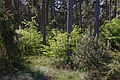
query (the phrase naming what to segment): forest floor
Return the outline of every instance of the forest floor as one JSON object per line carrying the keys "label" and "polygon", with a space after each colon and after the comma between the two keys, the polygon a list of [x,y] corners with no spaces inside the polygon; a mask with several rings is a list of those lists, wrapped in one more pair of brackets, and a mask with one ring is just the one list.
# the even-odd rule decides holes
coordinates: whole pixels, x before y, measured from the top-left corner
{"label": "forest floor", "polygon": [[28,56],[30,57],[25,57],[25,62],[24,60],[23,64],[25,67],[25,69],[17,71],[13,74],[8,74],[10,75],[5,76],[2,78],[0,80],[84,80],[84,77],[85,73],[83,72],[70,70],[66,70],[54,68],[54,67],[50,65],[50,61],[49,58],[45,57],[33,56]]}

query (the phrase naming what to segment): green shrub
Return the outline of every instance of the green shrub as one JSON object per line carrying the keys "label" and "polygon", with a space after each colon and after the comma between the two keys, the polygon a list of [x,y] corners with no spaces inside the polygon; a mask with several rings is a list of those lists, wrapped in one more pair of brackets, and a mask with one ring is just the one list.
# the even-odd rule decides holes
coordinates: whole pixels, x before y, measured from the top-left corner
{"label": "green shrub", "polygon": [[104,26],[103,24],[100,28],[100,35],[104,40],[108,39],[106,40],[110,40],[112,48],[112,50],[120,50],[120,20],[118,18],[114,18],[114,19],[106,22]]}
{"label": "green shrub", "polygon": [[111,62],[112,58],[111,53],[108,51],[110,50],[108,45],[107,47],[106,44],[104,42],[98,41],[97,43],[97,40],[93,37],[95,36],[90,35],[90,30],[87,30],[86,32],[82,34],[76,42],[77,42],[76,44],[76,48],[74,49],[73,56],[71,57],[75,64],[78,64],[79,68],[84,70],[88,72],[88,80],[103,80],[103,78],[105,78],[110,68],[109,69],[108,64]]}
{"label": "green shrub", "polygon": [[23,30],[20,26],[19,30],[16,30],[16,32],[18,35],[18,40],[19,38],[18,42],[20,47],[23,52],[24,55],[37,54],[42,53],[42,36],[41,32],[39,32],[36,26],[38,25],[34,19],[36,17],[32,17],[32,21],[27,21],[25,20],[22,22],[24,25],[25,26]]}
{"label": "green shrub", "polygon": [[60,58],[66,58],[66,53],[67,49],[69,46],[67,44],[67,33],[63,33],[60,31],[53,29],[52,28],[51,35],[47,36],[49,37],[48,42],[48,44],[50,45],[46,46],[45,47],[47,51],[48,52],[43,53],[45,54],[53,57]]}
{"label": "green shrub", "polygon": [[50,35],[48,37],[48,43],[47,41],[48,45],[46,47],[45,45],[45,49],[46,53],[45,51],[44,54],[49,56],[53,58],[53,63],[55,63],[57,65],[56,63],[61,62],[59,63],[63,62],[62,63],[64,62],[65,64],[69,57],[67,54],[69,50],[70,51],[73,52],[74,47],[75,49],[77,39],[78,39],[81,34],[81,30],[82,29],[78,28],[78,26],[75,26],[73,30],[70,35],[69,42],[68,44],[67,39],[68,41],[67,36],[68,35],[67,32],[64,32],[60,30],[52,29],[53,30],[49,33]]}
{"label": "green shrub", "polygon": [[105,76],[105,80],[119,80],[120,78],[120,52],[112,52],[112,53],[114,57],[112,61],[113,62],[109,64],[110,69],[109,72],[108,71],[106,78]]}
{"label": "green shrub", "polygon": [[108,40],[110,41],[112,49],[110,50],[112,50],[112,54],[114,58],[113,58],[111,63],[110,63],[108,67],[110,68],[110,69],[107,74],[105,78],[105,80],[119,80],[120,78],[120,64],[119,66],[120,62],[120,20],[118,18],[119,16],[111,20],[106,22],[105,24],[100,27],[100,38],[105,41]]}

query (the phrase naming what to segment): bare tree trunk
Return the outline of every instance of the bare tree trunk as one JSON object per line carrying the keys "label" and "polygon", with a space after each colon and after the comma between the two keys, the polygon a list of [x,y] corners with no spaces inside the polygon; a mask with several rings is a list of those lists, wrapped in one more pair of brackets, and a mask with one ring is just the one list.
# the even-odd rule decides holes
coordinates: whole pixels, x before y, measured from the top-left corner
{"label": "bare tree trunk", "polygon": [[112,0],[110,0],[109,10],[110,10],[109,16],[110,20],[112,19],[111,16],[112,12],[111,11],[112,4]]}
{"label": "bare tree trunk", "polygon": [[[68,32],[67,38],[68,38],[67,42],[69,43],[69,40],[70,34],[72,31],[72,15],[73,7],[72,0],[68,0],[68,4],[67,8],[68,6],[67,19],[67,34]],[[71,63],[70,64],[70,67],[73,68],[72,64],[73,65],[71,58],[70,60],[70,56],[72,56],[72,51],[68,49],[67,52],[68,59],[67,60],[67,64]],[[72,47],[71,45],[70,47]]]}
{"label": "bare tree trunk", "polygon": [[46,27],[48,24],[48,10],[49,0],[46,0],[46,14],[45,12],[46,16]]}
{"label": "bare tree trunk", "polygon": [[12,0],[5,0],[5,9],[7,10],[11,10],[12,8]]}
{"label": "bare tree trunk", "polygon": [[115,9],[114,10],[114,17],[116,17],[117,11],[117,0],[114,0]]}
{"label": "bare tree trunk", "polygon": [[[72,0],[68,0],[68,6],[67,19],[67,30],[68,34],[70,34],[72,31],[72,9],[73,7]],[[69,35],[68,36],[68,43],[69,41]]]}
{"label": "bare tree trunk", "polygon": [[100,4],[99,0],[96,0],[96,8],[95,9],[96,13],[95,26],[95,31],[94,29],[95,33],[94,31],[94,37],[98,37],[97,38],[98,41],[99,28],[99,21],[100,9]]}
{"label": "bare tree trunk", "polygon": [[82,10],[81,6],[82,8],[82,4],[81,0],[80,1],[80,9],[79,7],[80,13],[80,22],[79,20],[80,24],[79,24],[82,29]]}
{"label": "bare tree trunk", "polygon": [[105,5],[106,9],[106,20],[108,20],[108,14],[109,16],[108,11],[109,11],[108,8],[108,0],[106,0],[106,7]]}
{"label": "bare tree trunk", "polygon": [[46,14],[45,4],[45,0],[43,0],[42,3],[42,21],[43,19],[42,24],[42,29],[43,39],[43,43],[45,46],[46,42],[46,24],[45,19],[46,21],[45,15],[46,17],[45,12]]}
{"label": "bare tree trunk", "polygon": [[[120,8],[120,0],[118,0],[118,8]],[[118,12],[118,15],[120,15],[120,9]],[[120,17],[119,18],[120,20]]]}

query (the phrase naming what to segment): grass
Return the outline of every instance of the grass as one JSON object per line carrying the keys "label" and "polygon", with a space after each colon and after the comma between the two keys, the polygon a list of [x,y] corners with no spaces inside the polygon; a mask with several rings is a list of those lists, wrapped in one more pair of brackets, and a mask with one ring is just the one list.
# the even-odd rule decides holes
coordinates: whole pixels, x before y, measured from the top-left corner
{"label": "grass", "polygon": [[[83,75],[84,77],[84,73],[82,73],[78,71],[73,71],[69,70],[68,72],[68,70],[58,69],[55,68],[50,65],[51,62],[49,61],[51,61],[50,58],[43,56],[44,57],[32,56],[26,59],[26,61],[32,64],[29,64],[29,65],[30,68],[35,71],[40,71],[45,75],[51,77],[52,79],[59,80],[84,80]],[[28,64],[26,65],[27,67],[28,65]]]}
{"label": "grass", "polygon": [[50,62],[51,64],[50,60],[51,62],[50,58],[43,56],[42,57],[36,56],[28,56],[30,57],[25,57],[25,61],[22,63],[25,67],[23,70],[19,71],[18,71],[15,73],[11,75],[8,75],[1,79],[8,80],[84,80],[84,72],[76,71],[68,70],[58,69],[52,66],[51,66]]}

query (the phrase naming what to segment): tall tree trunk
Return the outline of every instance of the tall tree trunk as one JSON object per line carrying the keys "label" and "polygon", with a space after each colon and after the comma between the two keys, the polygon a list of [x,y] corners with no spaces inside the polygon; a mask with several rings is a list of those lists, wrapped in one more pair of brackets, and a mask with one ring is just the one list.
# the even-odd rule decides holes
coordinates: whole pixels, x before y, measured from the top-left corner
{"label": "tall tree trunk", "polygon": [[46,21],[45,19],[46,23],[46,27],[48,24],[48,10],[49,0],[46,0],[46,14],[45,12],[46,16]]}
{"label": "tall tree trunk", "polygon": [[108,0],[106,0],[106,20],[110,19],[109,18],[109,9],[108,6],[109,8],[108,4]]}
{"label": "tall tree trunk", "polygon": [[117,0],[114,0],[115,9],[114,10],[114,17],[116,17],[117,11]]}
{"label": "tall tree trunk", "polygon": [[[68,5],[67,18],[67,30],[68,34],[70,34],[72,31],[72,14],[73,8],[72,10],[73,7],[72,0],[68,0]],[[68,36],[68,43],[69,41],[69,35]]]}
{"label": "tall tree trunk", "polygon": [[46,18],[45,15],[46,17],[45,12],[46,14],[45,3],[47,1],[43,0],[42,3],[42,29],[43,39],[43,43],[45,46],[46,42],[46,21],[45,23]]}
{"label": "tall tree trunk", "polygon": [[109,10],[110,10],[109,16],[110,20],[112,19],[111,16],[112,12],[110,11],[112,11],[111,6],[112,8],[112,0],[110,0]]}
{"label": "tall tree trunk", "polygon": [[[72,31],[72,15],[73,7],[72,0],[68,0],[68,4],[67,8],[68,6],[67,19],[67,34],[68,32],[67,38],[68,38],[67,42],[69,43],[69,40],[70,34]],[[67,59],[67,64],[71,63],[70,64],[70,67],[73,68],[73,63],[71,59],[70,60],[70,56],[72,56],[72,51],[68,49],[67,51],[68,61]],[[70,47],[72,47],[71,45]]]}
{"label": "tall tree trunk", "polygon": [[83,1],[79,0],[80,2],[79,1],[80,5],[79,9],[80,11],[80,18],[79,22],[81,22],[79,24],[82,29],[82,2]]}
{"label": "tall tree trunk", "polygon": [[95,33],[94,31],[94,37],[98,37],[97,38],[98,41],[99,28],[99,21],[100,9],[100,4],[99,0],[96,0],[96,5],[95,12],[96,10],[95,16],[96,14],[95,25],[95,31],[94,29]]}
{"label": "tall tree trunk", "polygon": [[[120,0],[118,0],[118,8],[120,8]],[[120,9],[118,12],[118,15],[120,15]],[[119,18],[120,18],[120,17],[119,16]]]}
{"label": "tall tree trunk", "polygon": [[11,10],[12,8],[12,0],[5,0],[5,9],[7,10]]}

